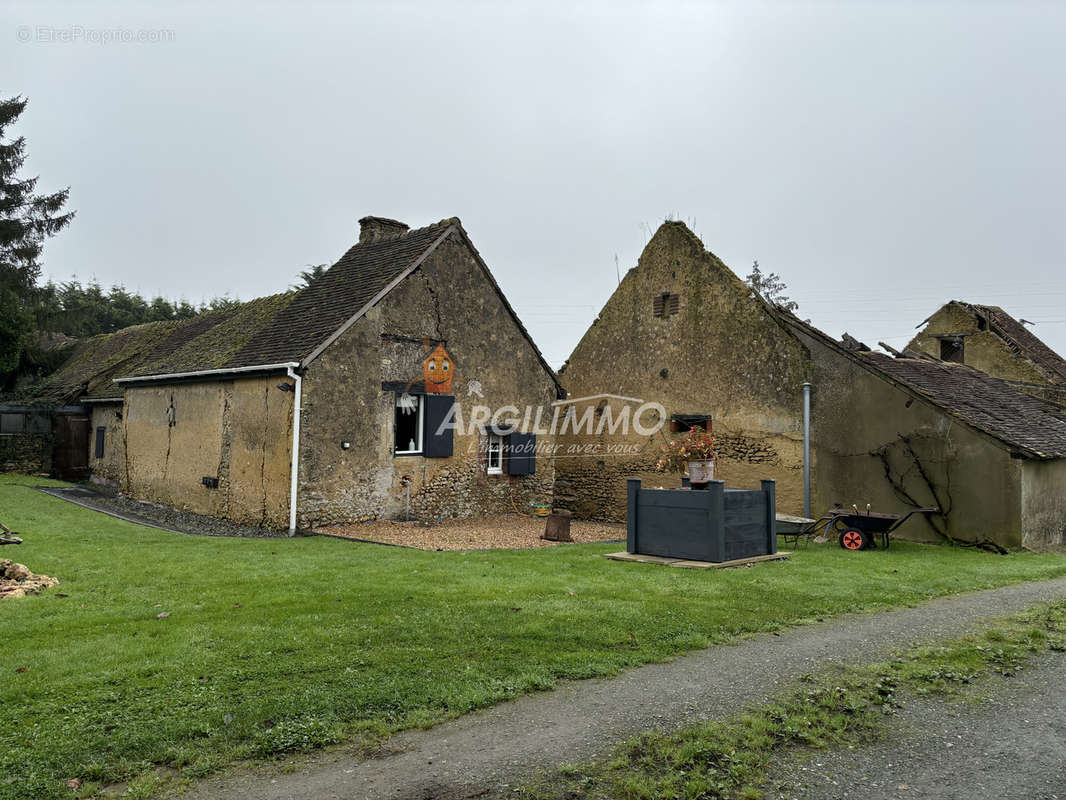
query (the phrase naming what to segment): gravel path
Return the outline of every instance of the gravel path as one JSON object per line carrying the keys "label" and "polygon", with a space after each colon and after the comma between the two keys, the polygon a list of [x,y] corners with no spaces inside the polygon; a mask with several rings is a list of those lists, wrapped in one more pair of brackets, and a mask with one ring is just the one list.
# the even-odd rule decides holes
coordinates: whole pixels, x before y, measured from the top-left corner
{"label": "gravel path", "polygon": [[[512,549],[554,546],[560,543],[539,538],[545,533],[546,519],[512,514],[488,517],[438,521],[428,526],[414,522],[397,522],[383,521],[341,526],[324,527],[315,532],[345,538],[411,547],[427,550],[462,550],[504,548]],[[583,543],[625,540],[625,525],[571,520],[571,535],[574,542]]]}
{"label": "gravel path", "polygon": [[282,538],[288,536],[288,532],[241,525],[225,520],[181,510],[157,504],[100,492],[86,486],[64,487],[54,487],[38,486],[39,491],[106,514],[138,524],[178,533],[197,535],[254,538]]}
{"label": "gravel path", "polygon": [[401,732],[389,741],[390,755],[368,760],[337,752],[320,754],[290,773],[275,766],[243,775],[227,775],[205,781],[189,794],[190,798],[289,800],[379,798],[414,800],[480,797],[501,792],[536,769],[605,755],[621,740],[647,729],[672,729],[714,718],[727,717],[791,684],[795,677],[830,662],[864,663],[924,640],[957,637],[978,628],[982,619],[1009,614],[1037,603],[1066,597],[1066,578],[937,599],[918,607],[866,615],[851,615],[773,635],[761,635],[732,646],[716,646],[669,662],[636,668],[613,678],[564,683],[555,691],[525,697],[422,731]]}
{"label": "gravel path", "polygon": [[1061,688],[1066,676],[1066,655],[1052,653],[1039,657],[1015,677],[997,679],[978,701],[909,700],[890,722],[887,741],[870,746],[820,753],[813,758],[783,763],[769,776],[770,797],[792,800],[890,799],[957,800],[992,798],[999,800],[1066,800],[1066,695]]}

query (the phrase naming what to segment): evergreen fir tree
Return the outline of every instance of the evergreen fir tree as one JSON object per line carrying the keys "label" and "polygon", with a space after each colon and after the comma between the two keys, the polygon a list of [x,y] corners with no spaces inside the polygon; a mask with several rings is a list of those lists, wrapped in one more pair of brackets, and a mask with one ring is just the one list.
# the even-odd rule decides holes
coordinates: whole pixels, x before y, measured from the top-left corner
{"label": "evergreen fir tree", "polygon": [[16,367],[27,338],[36,325],[32,311],[37,280],[41,270],[40,258],[45,240],[66,227],[74,216],[73,212],[63,212],[69,189],[45,195],[36,194],[37,177],[27,178],[19,175],[26,159],[24,137],[9,139],[8,128],[15,123],[25,108],[28,100],[18,96],[0,100],[0,372],[8,372]]}

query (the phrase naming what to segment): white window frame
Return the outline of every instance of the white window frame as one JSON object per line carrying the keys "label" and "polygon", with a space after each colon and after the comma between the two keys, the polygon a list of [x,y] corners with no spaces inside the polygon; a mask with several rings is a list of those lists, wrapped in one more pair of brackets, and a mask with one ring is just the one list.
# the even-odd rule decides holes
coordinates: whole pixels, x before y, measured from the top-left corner
{"label": "white window frame", "polygon": [[[491,475],[503,475],[503,460],[505,441],[503,436],[490,431],[487,435],[486,474]],[[498,447],[496,452],[497,458],[497,462],[495,467],[492,462],[494,442]]]}
{"label": "white window frame", "polygon": [[399,405],[403,393],[396,392],[394,402],[393,436],[394,446],[394,455],[422,455],[424,451],[423,431],[424,427],[424,413],[425,399],[424,395],[418,394],[411,394],[410,396],[416,398],[418,403],[416,413],[416,427],[417,433],[416,450],[402,450],[396,449],[396,432],[395,428],[396,420],[396,415]]}

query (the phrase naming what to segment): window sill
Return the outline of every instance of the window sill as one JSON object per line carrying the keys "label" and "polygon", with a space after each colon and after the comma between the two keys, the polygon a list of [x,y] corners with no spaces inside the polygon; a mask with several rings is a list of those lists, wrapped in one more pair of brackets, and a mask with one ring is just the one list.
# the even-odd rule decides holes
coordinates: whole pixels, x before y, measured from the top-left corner
{"label": "window sill", "polygon": [[423,451],[394,451],[394,457],[424,456]]}

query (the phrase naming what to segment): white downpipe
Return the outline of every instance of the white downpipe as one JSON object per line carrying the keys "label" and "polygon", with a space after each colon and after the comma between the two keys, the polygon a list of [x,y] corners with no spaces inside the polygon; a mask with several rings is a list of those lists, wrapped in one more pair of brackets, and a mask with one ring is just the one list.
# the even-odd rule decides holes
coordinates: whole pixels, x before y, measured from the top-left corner
{"label": "white downpipe", "polygon": [[811,466],[810,460],[811,428],[810,414],[811,406],[811,385],[808,381],[802,384],[803,394],[803,482],[804,504],[804,517],[811,518]]}
{"label": "white downpipe", "polygon": [[298,484],[301,406],[302,394],[302,377],[294,371],[293,366],[287,366],[287,375],[295,381],[294,396],[291,458],[290,479],[290,502],[289,525],[289,537],[294,536],[296,531]]}

